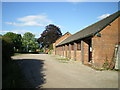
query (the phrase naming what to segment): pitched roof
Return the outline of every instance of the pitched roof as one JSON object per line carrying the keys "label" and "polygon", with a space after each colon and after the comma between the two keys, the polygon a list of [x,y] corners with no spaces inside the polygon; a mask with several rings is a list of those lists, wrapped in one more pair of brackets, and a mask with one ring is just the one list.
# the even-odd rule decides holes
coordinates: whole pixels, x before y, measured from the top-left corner
{"label": "pitched roof", "polygon": [[91,25],[76,33],[67,38],[63,41],[56,46],[58,46],[66,44],[77,40],[85,38],[90,36],[94,36],[94,35],[102,30],[108,25],[112,22],[117,18],[120,16],[120,11],[117,12],[111,15],[110,16],[103,19],[99,21],[94,24]]}
{"label": "pitched roof", "polygon": [[66,33],[57,39],[56,41],[59,40],[59,39],[67,34],[70,34],[71,36],[71,33],[67,32]]}

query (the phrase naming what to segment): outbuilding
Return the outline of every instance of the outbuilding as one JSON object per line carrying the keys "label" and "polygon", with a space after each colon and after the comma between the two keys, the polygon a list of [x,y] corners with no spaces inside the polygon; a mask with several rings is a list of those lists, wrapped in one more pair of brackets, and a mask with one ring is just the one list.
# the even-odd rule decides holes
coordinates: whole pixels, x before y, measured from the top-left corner
{"label": "outbuilding", "polygon": [[56,54],[61,55],[61,50],[60,52],[61,48],[59,51],[59,48],[56,48],[57,45],[67,38],[71,36],[71,33],[67,32],[66,33],[56,40],[54,44],[53,42],[53,54],[56,55]]}
{"label": "outbuilding", "polygon": [[90,65],[101,68],[101,67],[114,68],[115,66],[115,61],[116,63],[115,57],[115,53],[117,49],[120,44],[120,38],[119,40],[120,30],[119,32],[120,28],[118,25],[120,25],[120,21],[119,23],[120,17],[120,11],[117,12],[105,18],[104,19],[97,22],[72,35],[59,43],[60,44],[55,45],[56,49],[56,54],[60,53],[59,54],[59,55],[75,60],[81,61],[83,64]]}

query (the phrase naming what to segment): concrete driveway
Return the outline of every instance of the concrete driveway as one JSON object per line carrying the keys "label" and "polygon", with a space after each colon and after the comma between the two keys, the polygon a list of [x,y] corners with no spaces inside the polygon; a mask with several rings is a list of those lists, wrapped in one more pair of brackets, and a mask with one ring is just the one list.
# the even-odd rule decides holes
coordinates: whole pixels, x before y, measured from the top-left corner
{"label": "concrete driveway", "polygon": [[44,54],[25,54],[23,55],[19,55],[11,57],[18,62],[22,70],[24,75],[25,75],[26,80],[31,83],[30,86],[26,86],[26,88],[40,88],[38,87],[47,88],[118,88],[118,72],[116,71],[98,71],[94,70],[89,67],[84,65],[77,61],[61,62],[60,61],[61,57],[59,56],[50,55]]}

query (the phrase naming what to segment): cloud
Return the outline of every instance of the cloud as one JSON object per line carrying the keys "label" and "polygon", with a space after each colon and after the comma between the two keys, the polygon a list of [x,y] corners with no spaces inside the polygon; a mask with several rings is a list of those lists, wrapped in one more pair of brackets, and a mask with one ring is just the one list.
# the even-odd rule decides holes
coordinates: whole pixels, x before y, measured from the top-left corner
{"label": "cloud", "polygon": [[36,38],[40,37],[40,33],[31,31],[29,30],[3,30],[1,31],[0,32],[0,33],[4,34],[8,32],[12,32],[17,34],[21,34],[23,36],[26,32],[30,32],[35,35]]}
{"label": "cloud", "polygon": [[18,34],[22,34],[22,35],[27,32],[31,32],[28,30],[3,30],[1,31],[0,32],[0,33],[4,33],[11,32]]}
{"label": "cloud", "polygon": [[0,33],[6,33],[11,31],[0,31]]}
{"label": "cloud", "polygon": [[47,15],[43,14],[45,15],[31,15],[19,18],[17,18],[17,21],[20,23],[12,22],[5,22],[6,24],[18,26],[46,26],[44,25],[54,22],[52,20],[48,19]]}
{"label": "cloud", "polygon": [[32,21],[30,22],[19,23],[13,22],[6,22],[6,24],[18,26],[45,26],[42,24],[40,24],[36,22]]}
{"label": "cloud", "polygon": [[102,19],[107,17],[111,15],[109,14],[104,14],[102,15],[96,18],[101,19]]}

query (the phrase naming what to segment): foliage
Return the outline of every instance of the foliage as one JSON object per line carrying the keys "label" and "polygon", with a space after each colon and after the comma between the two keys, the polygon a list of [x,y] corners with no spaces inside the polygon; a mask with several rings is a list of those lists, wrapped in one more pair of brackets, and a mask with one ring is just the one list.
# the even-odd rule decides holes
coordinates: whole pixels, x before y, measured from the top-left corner
{"label": "foliage", "polygon": [[107,59],[106,59],[103,65],[103,68],[108,69],[109,69],[109,63]]}
{"label": "foliage", "polygon": [[107,69],[112,69],[110,70],[114,69],[115,63],[116,62],[112,59],[113,60],[109,61],[107,56],[106,54],[106,58],[102,67],[104,67],[102,68],[109,70]]}
{"label": "foliage", "polygon": [[10,57],[14,54],[13,45],[13,43],[11,39],[7,37],[2,37],[2,56],[3,64],[9,61],[10,61]]}
{"label": "foliage", "polygon": [[[20,68],[19,67],[17,62],[12,60],[11,61],[11,56],[14,55],[14,46],[16,49],[20,49],[21,46],[22,48],[22,38],[20,34],[17,34],[10,32],[2,36],[0,36],[0,40],[2,41],[2,84],[3,82],[2,87],[3,89],[8,88],[20,88],[25,87],[23,86],[29,82],[26,83],[25,79],[23,77],[25,76],[23,76]],[[36,40],[37,42],[37,39],[34,39],[34,41]],[[27,37],[28,38],[31,40],[31,38]],[[32,44],[34,45],[33,42]],[[35,46],[34,48],[36,48]],[[28,85],[30,85],[29,83]]]}
{"label": "foliage", "polygon": [[51,50],[53,49],[53,44],[51,44],[48,49]]}
{"label": "foliage", "polygon": [[28,32],[23,35],[22,43],[25,51],[30,51],[28,50],[34,51],[39,48],[39,44],[37,42],[37,38],[36,40],[35,35],[31,34],[33,33]]}
{"label": "foliage", "polygon": [[6,33],[3,37],[5,37],[10,38],[13,44],[13,47],[16,49],[20,50],[22,45],[22,36],[20,34],[12,33],[14,32],[10,32]]}
{"label": "foliage", "polygon": [[[35,51],[38,47],[39,49],[39,45],[36,38],[35,39],[35,35],[33,35],[33,34],[29,32],[25,33],[23,37],[19,34],[13,33],[14,32],[9,32],[4,35],[2,36],[5,38],[6,38],[10,39],[11,43],[14,48],[14,51],[20,51],[18,52],[25,51],[30,51],[28,50]],[[9,41],[8,39],[7,41]]]}
{"label": "foliage", "polygon": [[62,34],[60,28],[52,24],[51,24],[47,26],[46,25],[45,29],[41,35],[41,36],[38,40],[38,41],[41,45],[42,47],[40,48],[46,47],[44,48],[48,47],[47,48],[53,43],[60,37],[62,36]]}

